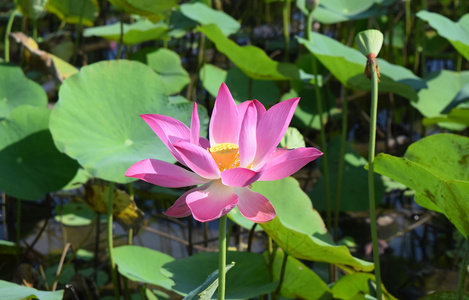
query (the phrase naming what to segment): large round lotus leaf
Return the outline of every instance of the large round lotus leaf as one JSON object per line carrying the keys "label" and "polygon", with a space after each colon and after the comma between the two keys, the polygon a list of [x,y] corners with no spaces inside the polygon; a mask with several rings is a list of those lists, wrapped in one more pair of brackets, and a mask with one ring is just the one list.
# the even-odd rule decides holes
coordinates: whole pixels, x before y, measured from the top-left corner
{"label": "large round lotus leaf", "polygon": [[187,72],[181,65],[181,60],[178,54],[170,50],[163,48],[161,48],[153,52],[146,55],[148,65],[156,72],[161,76],[167,88],[170,95],[178,93],[190,82],[189,74]]}
{"label": "large round lotus leaf", "polygon": [[83,24],[89,26],[93,26],[93,22],[99,14],[99,6],[97,0],[83,0],[79,1],[59,0],[48,0],[46,4],[46,9],[50,12],[56,15],[62,20],[68,23],[79,24]]}
{"label": "large round lotus leaf", "polygon": [[[167,39],[169,28],[163,21],[155,24],[147,20],[140,20],[132,24],[123,24],[122,37],[122,42],[127,45],[132,45],[141,43],[146,41],[150,41],[158,39]],[[121,39],[121,27],[120,23],[115,23],[111,25],[99,26],[85,29],[83,34],[85,37],[96,36],[100,36],[110,40],[119,42]]]}
{"label": "large round lotus leaf", "polygon": [[205,89],[215,98],[222,82],[226,83],[230,90],[233,97],[236,102],[241,102],[252,99],[257,99],[264,105],[268,107],[278,102],[280,97],[280,92],[274,81],[266,80],[261,80],[251,79],[237,67],[232,68],[227,71],[210,64],[205,64],[201,69],[199,74]]}
{"label": "large round lotus leaf", "polygon": [[8,117],[0,122],[0,166],[0,189],[13,197],[28,200],[34,200],[43,197],[46,193],[59,190],[73,178],[78,168],[78,164],[68,156],[59,152],[55,146],[48,128],[50,111],[46,108],[42,108],[27,106],[21,106],[12,111]]}
{"label": "large round lotus leaf", "polygon": [[24,105],[29,105],[33,106],[46,107],[47,103],[47,95],[40,85],[27,78],[19,67],[6,64],[0,64],[0,119],[7,117],[14,108]]}
{"label": "large round lotus leaf", "polygon": [[188,18],[192,20],[196,21],[203,25],[213,24],[217,24],[220,28],[224,35],[228,36],[236,33],[240,29],[240,25],[234,18],[227,14],[222,11],[211,8],[208,6],[199,2],[192,3],[185,3],[179,6],[182,13]]}
{"label": "large round lotus leaf", "polygon": [[[235,265],[226,274],[226,299],[248,299],[272,292],[277,286],[278,282],[271,282],[267,264],[262,255],[248,252],[236,252],[228,251],[226,260],[227,264],[235,261]],[[204,253],[198,253],[192,256],[167,263],[163,266],[162,272],[176,283],[172,288],[172,290],[182,295],[186,295],[200,286],[212,272],[218,269],[218,253],[214,252],[206,252]]]}
{"label": "large round lotus leaf", "polygon": [[60,300],[63,298],[64,290],[53,291],[42,291],[32,288],[20,285],[6,281],[0,279],[0,295],[2,295],[1,299],[6,300],[28,299],[53,300]]}
{"label": "large round lotus leaf", "polygon": [[416,16],[428,22],[430,26],[437,30],[438,34],[449,40],[450,43],[469,61],[469,14],[466,14],[456,23],[452,21],[444,16],[439,14],[426,11],[419,11]]}
{"label": "large round lotus leaf", "polygon": [[[304,45],[308,50],[312,52],[323,65],[343,84],[348,87],[360,90],[371,90],[371,85],[370,81],[364,74],[366,59],[358,50],[346,46],[338,41],[323,34],[312,32],[312,41],[307,40],[302,38],[298,38],[299,43]],[[425,86],[425,82],[409,70],[401,66],[391,64],[382,59],[378,59],[379,66],[381,75],[380,79],[379,90],[383,92],[392,92],[400,95],[412,101],[417,101],[417,91]]]}
{"label": "large round lotus leaf", "polygon": [[388,5],[395,1],[391,0],[384,1],[381,6],[374,5],[383,1],[369,0],[354,1],[342,0],[329,0],[327,1],[321,1],[313,13],[314,19],[323,24],[332,24],[345,21],[356,20],[382,15],[386,13],[384,5]]}
{"label": "large round lotus leaf", "polygon": [[47,1],[43,0],[16,0],[18,10],[24,15],[29,18],[29,19],[34,20],[38,19],[44,12],[44,7]]}
{"label": "large round lotus leaf", "polygon": [[[124,176],[125,171],[134,163],[147,158],[153,158],[171,162],[176,162],[173,157],[151,129],[138,115],[150,113],[168,115],[189,125],[193,104],[189,102],[173,104],[169,101],[166,88],[160,76],[155,73],[151,68],[138,62],[121,60],[101,62],[82,68],[80,72],[68,78],[62,86],[59,92],[59,100],[52,113],[50,123],[51,131],[58,149],[66,153],[77,160],[92,176],[120,183],[126,183],[136,180]],[[202,126],[205,131],[206,110],[200,107],[199,112]]]}
{"label": "large round lotus leaf", "polygon": [[147,248],[134,245],[127,245],[114,248],[114,257],[115,261],[118,266],[118,271],[124,276],[134,281],[156,285],[164,288],[170,290],[174,283],[173,281],[162,274],[160,270],[164,264],[174,261],[174,258],[166,254]]}

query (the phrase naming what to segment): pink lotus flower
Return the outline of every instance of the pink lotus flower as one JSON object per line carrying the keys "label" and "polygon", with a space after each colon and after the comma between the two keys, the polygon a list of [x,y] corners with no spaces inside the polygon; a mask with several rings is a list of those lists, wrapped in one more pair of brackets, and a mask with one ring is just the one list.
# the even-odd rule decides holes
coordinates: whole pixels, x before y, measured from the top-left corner
{"label": "pink lotus flower", "polygon": [[251,190],[250,185],[256,181],[267,181],[281,179],[291,175],[323,153],[314,148],[299,148],[291,150],[276,148],[283,136],[291,120],[299,98],[290,99],[274,105],[268,110],[257,100],[247,101],[236,105],[226,85],[222,84],[217,95],[209,127],[209,140],[200,137],[200,126],[196,103],[193,109],[190,129],[180,121],[164,115],[148,114],[141,116],[164,143],[175,158],[186,168],[155,159],[146,159],[136,163],[127,170],[126,176],[140,179],[159,186],[175,188],[199,185],[181,196],[164,214],[174,217],[184,217],[192,214],[195,219],[202,222],[212,221],[228,213],[236,206],[244,217],[258,223],[268,222],[276,216],[275,210],[269,200],[261,194]]}

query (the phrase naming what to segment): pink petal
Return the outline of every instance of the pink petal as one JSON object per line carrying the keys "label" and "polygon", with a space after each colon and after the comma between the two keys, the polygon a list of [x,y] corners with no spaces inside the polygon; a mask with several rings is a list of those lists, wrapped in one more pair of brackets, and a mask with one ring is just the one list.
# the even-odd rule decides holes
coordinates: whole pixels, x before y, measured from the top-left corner
{"label": "pink petal", "polygon": [[239,198],[238,206],[239,210],[244,217],[254,222],[259,223],[263,223],[268,222],[275,218],[276,214],[275,210],[272,204],[266,197],[259,193],[251,191],[247,186],[243,188],[235,188],[235,191]]}
{"label": "pink petal", "polygon": [[258,181],[267,181],[276,180],[284,178],[293,174],[303,167],[308,163],[320,157],[323,153],[315,148],[298,148],[290,150],[285,151],[280,149],[281,155],[276,155],[275,151],[271,157],[264,166],[264,171]]}
{"label": "pink petal", "polygon": [[233,143],[237,145],[240,126],[238,119],[238,112],[234,101],[229,90],[223,82],[218,92],[215,102],[210,122],[209,131],[209,139],[212,146],[222,143]]}
{"label": "pink petal", "polygon": [[200,129],[199,115],[198,114],[197,105],[198,104],[194,103],[191,120],[190,135],[190,142],[193,144],[199,145]]}
{"label": "pink petal", "polygon": [[261,171],[257,172],[250,169],[244,168],[233,168],[235,169],[224,170],[221,174],[222,183],[228,186],[237,187],[244,187],[249,185],[253,183],[258,180],[261,176],[263,172],[263,168]]}
{"label": "pink petal", "polygon": [[201,222],[208,222],[217,219],[226,214],[234,208],[238,202],[238,196],[234,193],[233,188],[223,185],[220,180],[214,181],[204,190],[195,191],[186,196],[186,202],[190,209],[194,218]]}
{"label": "pink petal", "polygon": [[188,142],[181,141],[173,144],[174,146],[186,163],[186,165],[196,173],[204,178],[211,179],[220,179],[220,172],[213,158],[210,153],[206,150],[197,145],[192,144]]}
{"label": "pink petal", "polygon": [[210,147],[210,143],[206,138],[200,137],[199,140],[199,146],[203,148],[204,149],[209,149]]}
{"label": "pink petal", "polygon": [[185,217],[190,215],[191,213],[189,206],[186,203],[186,197],[191,193],[198,190],[203,189],[202,187],[198,187],[188,191],[178,198],[175,202],[169,209],[162,213],[166,214],[165,215],[177,218]]}
{"label": "pink petal", "polygon": [[271,107],[263,116],[258,125],[257,132],[257,152],[253,164],[258,165],[264,162],[265,158],[273,152],[282,138],[293,116],[296,107],[299,101],[299,98],[294,98],[279,103]]}
{"label": "pink petal", "polygon": [[173,164],[158,160],[152,159],[145,159],[134,164],[126,171],[125,176],[137,178],[156,185],[166,187],[175,188],[197,185],[208,182],[207,180],[196,174]]}
{"label": "pink petal", "polygon": [[241,103],[237,106],[238,111],[239,121],[241,123],[244,117],[244,115],[248,106],[252,103],[256,106],[257,118],[258,123],[264,114],[265,114],[266,110],[264,106],[257,100],[251,100],[249,101],[245,101]]}
{"label": "pink petal", "polygon": [[256,105],[251,101],[246,110],[241,125],[239,140],[239,149],[240,163],[240,167],[244,168],[249,166],[252,162],[255,156],[256,152],[256,140],[257,118]]}
{"label": "pink petal", "polygon": [[147,114],[143,115],[140,115],[144,121],[148,124],[157,135],[168,148],[173,156],[180,162],[184,164],[184,162],[172,145],[175,142],[181,140],[190,140],[190,131],[188,127],[183,123],[173,118],[167,116],[154,114]]}

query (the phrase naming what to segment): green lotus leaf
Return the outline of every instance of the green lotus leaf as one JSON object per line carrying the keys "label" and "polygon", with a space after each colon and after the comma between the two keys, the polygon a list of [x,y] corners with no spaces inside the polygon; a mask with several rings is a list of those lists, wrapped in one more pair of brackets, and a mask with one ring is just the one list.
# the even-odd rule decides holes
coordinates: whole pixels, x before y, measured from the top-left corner
{"label": "green lotus leaf", "polygon": [[140,0],[109,0],[114,6],[121,10],[125,13],[130,14],[134,14],[142,16],[147,18],[153,22],[157,22],[161,20],[170,15],[173,8],[177,6],[177,0],[160,0],[156,1]]}
{"label": "green lotus leaf", "polygon": [[[194,290],[189,293],[183,300],[207,300],[211,299],[218,287],[218,278],[219,270],[214,270],[216,271],[212,272],[202,284]],[[225,273],[229,271],[235,264],[234,261],[225,267]]]}
{"label": "green lotus leaf", "polygon": [[47,0],[16,0],[17,6],[19,11],[28,18],[32,20],[36,20],[42,16],[44,12],[46,1]]}
{"label": "green lotus leaf", "polygon": [[439,35],[447,39],[454,47],[454,48],[466,58],[466,60],[469,60],[469,13],[462,16],[458,22],[456,23],[445,17],[439,14],[426,11],[420,11],[415,15],[423,20],[427,21],[431,27],[432,27],[437,31]]}
{"label": "green lotus leaf", "polygon": [[185,3],[179,6],[181,11],[186,17],[199,23],[202,25],[217,24],[224,35],[228,36],[235,33],[240,29],[240,25],[234,18],[227,14],[222,11],[217,10],[213,9],[206,5],[199,2],[192,3]]}
{"label": "green lotus leaf", "polygon": [[47,193],[59,190],[71,180],[77,171],[79,165],[68,156],[59,152],[55,146],[48,128],[50,109],[38,107],[33,107],[25,105],[17,108],[11,112],[7,118],[0,122],[0,164],[0,189],[11,196],[26,200],[35,200],[42,197]]}
{"label": "green lotus leaf", "polygon": [[462,129],[466,127],[464,126],[469,126],[469,109],[462,109],[456,108],[452,110],[451,110],[449,114],[441,116],[429,118],[424,118],[422,122],[423,126],[427,126],[435,124],[443,124],[443,126],[448,126],[448,123],[453,123],[463,125],[465,125],[460,128]]}
{"label": "green lotus leaf", "polygon": [[[59,150],[76,159],[92,176],[120,183],[126,183],[136,180],[124,176],[125,171],[134,163],[147,158],[153,158],[175,163],[174,158],[155,134],[138,115],[152,113],[166,115],[190,124],[193,103],[187,101],[174,104],[170,102],[165,84],[161,78],[149,67],[139,62],[120,60],[99,62],[82,68],[80,72],[66,79],[59,92],[59,99],[51,115],[50,126],[54,140]],[[203,134],[207,127],[207,119],[205,109],[199,105],[199,112]]]}
{"label": "green lotus leaf", "polygon": [[48,0],[45,7],[50,12],[56,15],[62,20],[68,23],[79,24],[83,24],[89,26],[93,26],[93,23],[99,13],[99,6],[97,1],[95,0],[70,1],[66,0]]}
{"label": "green lotus leaf", "polygon": [[251,79],[238,68],[232,68],[227,71],[210,64],[205,64],[200,71],[200,78],[205,89],[214,97],[216,97],[220,84],[224,82],[230,88],[230,92],[237,103],[252,99],[257,99],[266,106],[270,106],[276,103],[280,97],[280,93],[278,88],[273,81]]}
{"label": "green lotus leaf", "polygon": [[164,253],[144,247],[133,245],[125,245],[113,249],[114,251],[114,258],[117,265],[119,273],[133,281],[146,283],[156,285],[164,288],[170,290],[174,283],[172,280],[164,276],[160,271],[161,267],[167,263],[174,261],[174,258]]}
{"label": "green lotus leaf", "polygon": [[181,65],[181,60],[178,54],[170,50],[162,48],[150,53],[146,54],[147,63],[156,73],[160,75],[167,88],[170,95],[180,92],[190,81],[189,75],[185,69]]}
{"label": "green lotus leaf", "polygon": [[197,27],[198,31],[204,33],[215,45],[218,50],[225,55],[239,68],[248,76],[253,79],[270,80],[282,80],[299,79],[299,70],[295,65],[288,63],[280,63],[271,59],[263,50],[255,46],[239,46],[233,41],[227,38],[216,24],[211,24],[200,27]]}
{"label": "green lotus leaf", "polygon": [[385,1],[375,0],[347,1],[348,0],[329,0],[327,1],[320,1],[313,13],[314,19],[323,24],[335,24],[335,23],[353,20],[357,20],[382,15],[386,13],[386,7],[396,1],[394,0],[383,0]]}
{"label": "green lotus leaf", "polygon": [[[169,30],[168,26],[163,21],[155,24],[147,20],[139,20],[132,24],[123,24],[123,43],[127,45],[133,45],[148,41],[159,39],[167,39]],[[83,37],[100,36],[110,40],[119,42],[121,34],[121,27],[120,23],[115,23],[111,25],[99,26],[85,29],[83,33]]]}
{"label": "green lotus leaf", "polygon": [[[271,282],[267,264],[262,255],[248,252],[236,252],[228,251],[226,261],[229,262],[235,262],[235,264],[226,275],[226,299],[248,299],[272,292],[277,286],[278,282]],[[185,296],[202,284],[213,271],[218,269],[218,253],[212,252],[206,252],[196,254],[186,258],[176,260],[165,264],[162,269],[163,273],[175,283],[171,290]]]}
{"label": "green lotus leaf", "polygon": [[[358,50],[348,47],[337,41],[325,35],[316,32],[312,32],[312,42],[302,38],[298,38],[299,42],[315,55],[320,62],[344,85],[351,88],[361,90],[371,90],[370,80],[364,74],[366,59]],[[425,82],[409,70],[401,66],[391,64],[381,59],[377,59],[381,75],[380,79],[379,90],[383,92],[390,92],[398,94],[412,101],[418,100],[417,91],[425,87]]]}
{"label": "green lotus leaf", "polygon": [[[469,82],[466,82],[458,93],[447,106],[443,109],[441,113],[443,114],[448,113],[454,108],[461,105],[461,106],[465,103],[469,102]],[[464,104],[465,108],[469,108],[469,104]]]}
{"label": "green lotus leaf", "polygon": [[32,288],[20,285],[6,281],[0,279],[0,295],[2,295],[2,300],[32,299],[32,298],[42,300],[62,300],[64,294],[64,290],[60,290],[52,292],[50,291],[42,291]]}
{"label": "green lotus leaf", "polygon": [[41,107],[47,107],[47,95],[41,86],[33,81],[27,78],[19,67],[7,64],[0,64],[0,119],[7,117],[14,108],[24,105],[27,105]]}
{"label": "green lotus leaf", "polygon": [[415,200],[419,205],[444,214],[467,239],[469,235],[469,221],[467,217],[469,210],[469,171],[467,164],[469,157],[469,138],[452,134],[436,134],[424,138],[410,145],[403,158],[396,157],[385,154],[380,154],[375,158],[374,171],[401,183],[414,190],[416,194]]}
{"label": "green lotus leaf", "polygon": [[[347,274],[340,278],[332,287],[332,291],[334,299],[362,299],[363,295],[375,295],[374,285],[376,286],[375,280],[375,276],[373,274],[365,273],[355,273],[353,274]],[[393,300],[397,299],[391,295],[382,285],[384,299]]]}

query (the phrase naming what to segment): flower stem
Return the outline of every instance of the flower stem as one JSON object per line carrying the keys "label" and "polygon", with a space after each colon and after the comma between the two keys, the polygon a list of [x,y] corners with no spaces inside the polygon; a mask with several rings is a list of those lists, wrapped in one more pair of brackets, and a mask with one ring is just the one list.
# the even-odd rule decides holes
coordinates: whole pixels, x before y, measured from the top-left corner
{"label": "flower stem", "polygon": [[5,32],[4,45],[4,59],[7,64],[10,60],[9,43],[9,35],[11,31],[13,22],[16,14],[16,10],[12,11],[9,17],[7,25]]}
{"label": "flower stem", "polygon": [[457,298],[459,300],[463,300],[464,298],[464,291],[465,281],[467,270],[467,266],[469,263],[469,241],[466,240],[466,244],[465,245],[466,247],[464,256],[462,261],[461,262],[461,266],[460,270],[458,283]]}
{"label": "flower stem", "polygon": [[113,284],[114,289],[115,297],[118,300],[120,299],[119,287],[118,285],[116,269],[114,260],[113,255],[113,232],[112,228],[113,222],[113,210],[114,188],[114,182],[110,182],[109,187],[108,203],[107,222],[107,238],[109,257],[111,273]]}
{"label": "flower stem", "polygon": [[283,18],[283,29],[285,45],[285,61],[288,62],[289,58],[289,42],[290,37],[289,37],[290,17],[290,0],[285,0],[283,4],[283,8],[282,12]]}
{"label": "flower stem", "polygon": [[220,217],[219,222],[219,261],[218,259],[219,270],[218,277],[219,275],[218,286],[218,300],[225,300],[225,284],[226,274],[225,270],[226,266],[226,254],[227,250],[226,243],[227,245],[226,237],[226,233],[227,215],[223,215],[225,216]]}
{"label": "flower stem", "polygon": [[378,77],[376,60],[372,58],[366,66],[370,68],[371,76],[371,100],[370,123],[369,152],[368,163],[369,161],[368,178],[369,201],[370,211],[370,222],[373,251],[373,258],[375,266],[376,290],[377,299],[382,300],[382,294],[381,280],[378,245],[377,228],[376,221],[375,202],[374,179],[374,169],[373,165],[375,153],[376,133],[377,108],[378,100]]}

